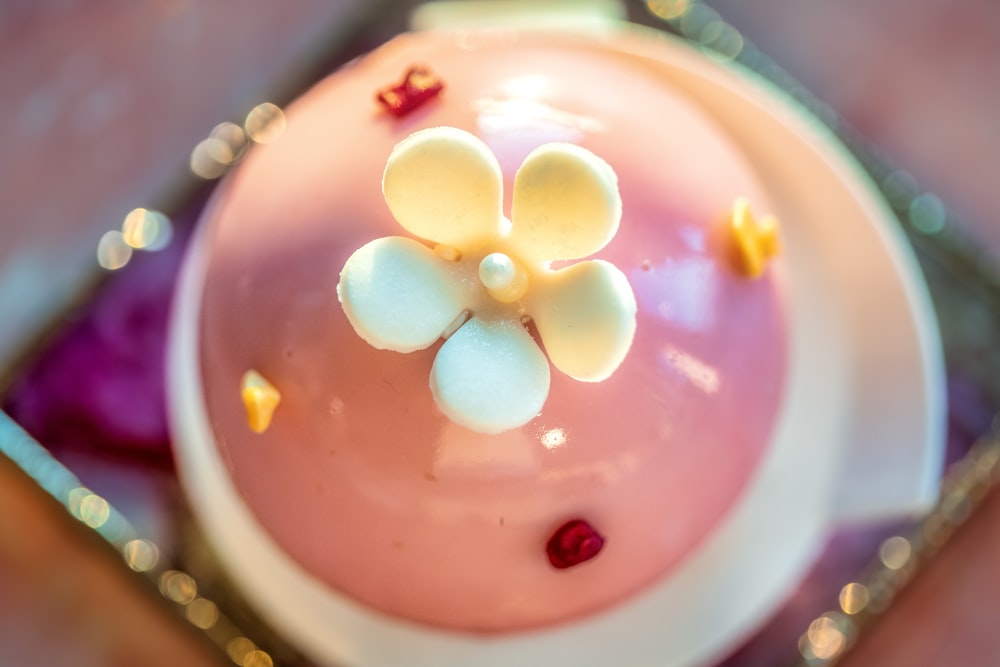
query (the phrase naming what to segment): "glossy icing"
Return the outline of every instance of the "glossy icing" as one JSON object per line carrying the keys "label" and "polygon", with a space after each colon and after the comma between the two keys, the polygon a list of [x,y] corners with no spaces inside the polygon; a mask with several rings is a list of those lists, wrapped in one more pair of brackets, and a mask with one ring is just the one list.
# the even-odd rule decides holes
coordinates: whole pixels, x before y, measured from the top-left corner
{"label": "glossy icing", "polygon": [[[771,264],[761,280],[747,281],[725,259],[730,249],[719,230],[737,197],[744,196],[762,211],[768,202],[743,158],[703,113],[672,93],[659,79],[600,46],[560,45],[558,38],[512,40],[511,34],[463,35],[416,34],[400,38],[323,82],[287,110],[287,129],[279,142],[255,150],[223,186],[206,215],[209,258],[202,313],[201,351],[206,400],[219,451],[247,505],[276,543],[307,571],[339,592],[391,615],[459,630],[499,632],[542,626],[597,611],[668,575],[735,505],[766,450],[782,397],[786,347],[780,260]],[[617,372],[594,385],[555,373],[542,414],[522,427],[491,436],[471,432],[442,416],[427,389],[427,371],[439,346],[407,354],[375,349],[356,335],[336,300],[338,273],[351,253],[373,239],[399,233],[380,191],[381,173],[394,145],[417,129],[441,125],[461,128],[480,136],[497,156],[504,176],[505,210],[510,210],[513,173],[532,149],[551,140],[575,143],[606,159],[618,175],[623,208],[621,228],[601,255],[624,272],[636,296],[638,325],[632,347]],[[417,61],[429,64],[446,85],[443,94],[401,119],[387,114],[373,102],[373,93],[398,78]],[[571,569],[555,570],[546,557],[546,543],[560,525],[582,517],[607,540],[598,556]],[[251,433],[238,389],[241,375],[254,367],[281,391],[282,403],[266,433]]]}

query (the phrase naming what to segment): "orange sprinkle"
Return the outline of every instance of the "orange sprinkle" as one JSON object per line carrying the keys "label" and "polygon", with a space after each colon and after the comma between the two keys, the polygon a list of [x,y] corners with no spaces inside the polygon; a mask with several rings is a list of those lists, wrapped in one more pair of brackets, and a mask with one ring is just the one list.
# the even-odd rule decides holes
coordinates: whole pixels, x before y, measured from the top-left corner
{"label": "orange sprinkle", "polygon": [[274,412],[281,400],[281,394],[275,387],[256,370],[251,369],[244,374],[241,381],[241,396],[247,412],[247,421],[250,428],[257,433],[262,433],[267,430],[271,423]]}
{"label": "orange sprinkle", "polygon": [[778,254],[781,246],[779,234],[780,228],[778,220],[774,215],[763,216],[759,221],[754,219],[749,203],[745,198],[739,197],[734,202],[730,225],[742,271],[749,277],[754,278],[758,277],[763,273],[768,259]]}

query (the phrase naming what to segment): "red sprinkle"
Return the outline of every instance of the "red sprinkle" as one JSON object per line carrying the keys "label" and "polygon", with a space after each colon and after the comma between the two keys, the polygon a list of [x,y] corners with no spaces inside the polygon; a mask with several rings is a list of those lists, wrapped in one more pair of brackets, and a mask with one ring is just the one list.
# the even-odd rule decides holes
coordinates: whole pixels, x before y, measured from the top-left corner
{"label": "red sprinkle", "polygon": [[558,569],[565,569],[582,563],[596,556],[604,546],[605,540],[589,523],[581,519],[575,519],[569,521],[556,530],[546,545],[546,552],[551,564]]}
{"label": "red sprinkle", "polygon": [[444,88],[443,81],[431,73],[425,66],[413,66],[406,73],[401,83],[379,91],[376,98],[391,114],[397,117],[404,116],[438,95]]}

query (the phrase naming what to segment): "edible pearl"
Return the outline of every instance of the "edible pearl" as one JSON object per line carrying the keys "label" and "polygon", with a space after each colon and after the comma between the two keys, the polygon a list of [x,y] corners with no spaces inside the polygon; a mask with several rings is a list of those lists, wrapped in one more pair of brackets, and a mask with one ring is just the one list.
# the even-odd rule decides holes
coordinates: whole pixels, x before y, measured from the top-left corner
{"label": "edible pearl", "polygon": [[524,295],[528,287],[528,272],[511,257],[501,252],[497,252],[487,255],[481,262],[479,268],[479,279],[487,289],[491,297],[503,303],[511,303],[516,301]]}
{"label": "edible pearl", "polygon": [[516,273],[516,268],[512,259],[504,253],[496,252],[485,257],[482,261],[479,268],[479,278],[489,290],[504,290],[513,284]]}

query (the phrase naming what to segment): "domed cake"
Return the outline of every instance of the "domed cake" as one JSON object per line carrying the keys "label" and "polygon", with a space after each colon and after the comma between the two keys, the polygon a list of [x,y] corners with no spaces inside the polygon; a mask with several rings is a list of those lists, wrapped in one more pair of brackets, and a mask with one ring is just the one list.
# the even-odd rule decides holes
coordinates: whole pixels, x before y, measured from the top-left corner
{"label": "domed cake", "polygon": [[[272,145],[256,146],[216,191],[200,222],[178,303],[172,391],[181,470],[197,509],[226,524],[220,502],[258,546],[217,541],[223,562],[245,573],[256,549],[300,583],[310,600],[249,590],[250,598],[288,619],[296,607],[315,618],[328,602],[337,612],[330,625],[345,645],[365,641],[352,623],[396,628],[408,636],[446,636],[477,646],[569,627],[626,606],[672,577],[734,512],[773,446],[788,395],[790,331],[787,272],[772,201],[743,152],[703,109],[680,94],[652,64],[620,51],[615,38],[509,30],[401,36],[323,80],[285,110],[286,130]],[[329,659],[363,662],[364,651],[345,647]],[[256,565],[250,579],[267,580],[272,570]]]}

